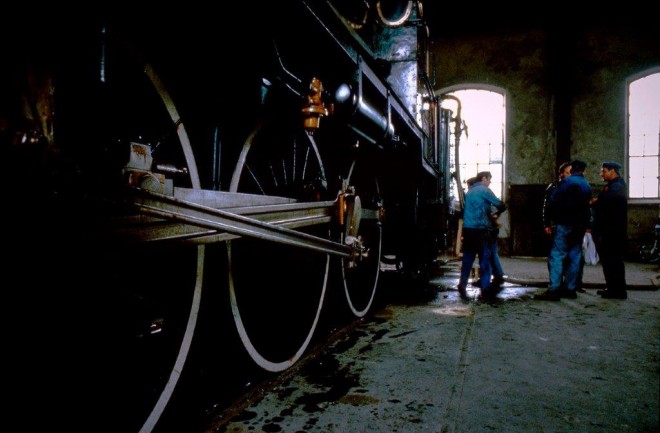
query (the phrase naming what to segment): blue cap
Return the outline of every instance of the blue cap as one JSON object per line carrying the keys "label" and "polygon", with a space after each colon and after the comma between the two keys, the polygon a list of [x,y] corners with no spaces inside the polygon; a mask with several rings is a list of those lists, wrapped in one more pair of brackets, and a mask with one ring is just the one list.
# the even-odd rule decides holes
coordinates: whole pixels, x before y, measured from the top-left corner
{"label": "blue cap", "polygon": [[615,162],[604,162],[602,165],[603,168],[613,169],[617,170],[617,171],[621,169],[622,166],[619,164]]}

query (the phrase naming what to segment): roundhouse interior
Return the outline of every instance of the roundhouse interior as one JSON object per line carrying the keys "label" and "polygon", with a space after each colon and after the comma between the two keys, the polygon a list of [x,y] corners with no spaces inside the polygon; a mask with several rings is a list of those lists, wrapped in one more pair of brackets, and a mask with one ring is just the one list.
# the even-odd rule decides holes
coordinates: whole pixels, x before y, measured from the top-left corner
{"label": "roundhouse interior", "polygon": [[[501,255],[545,257],[549,246],[541,222],[542,193],[562,162],[580,158],[587,163],[586,176],[595,194],[603,184],[597,173],[603,161],[619,161],[625,178],[631,174],[629,88],[637,80],[660,75],[660,26],[615,13],[579,16],[553,10],[520,19],[501,9],[478,14],[434,1],[299,0],[258,5],[235,2],[221,5],[222,14],[192,5],[181,10],[135,11],[116,6],[88,13],[83,21],[64,11],[44,13],[2,27],[3,61],[0,70],[0,128],[7,223],[7,304],[14,328],[9,347],[17,347],[16,371],[25,372],[32,390],[44,384],[49,400],[57,402],[60,391],[69,386],[82,417],[106,417],[103,401],[123,416],[107,417],[109,431],[154,431],[169,407],[179,407],[188,387],[241,387],[240,379],[220,374],[209,365],[224,362],[231,368],[277,373],[291,366],[305,351],[323,321],[321,305],[349,304],[341,314],[361,318],[369,310],[378,281],[380,263],[388,262],[415,279],[441,253],[453,252],[457,242],[451,203],[455,180],[471,178],[477,171],[457,174],[449,152],[464,126],[475,129],[481,118],[458,123],[456,107],[442,103],[448,94],[473,89],[500,95],[505,106],[498,163],[502,197],[508,205],[499,240]],[[627,259],[636,261],[639,248],[660,217],[658,93],[651,92],[656,126],[643,152],[656,164],[645,176],[645,195],[629,198]],[[200,365],[193,380],[178,380],[189,364]],[[197,341],[215,340],[220,329],[223,343],[202,348]],[[229,404],[230,396],[215,399],[215,405]],[[271,288],[290,287],[285,296]],[[24,388],[17,395],[31,401]]]}

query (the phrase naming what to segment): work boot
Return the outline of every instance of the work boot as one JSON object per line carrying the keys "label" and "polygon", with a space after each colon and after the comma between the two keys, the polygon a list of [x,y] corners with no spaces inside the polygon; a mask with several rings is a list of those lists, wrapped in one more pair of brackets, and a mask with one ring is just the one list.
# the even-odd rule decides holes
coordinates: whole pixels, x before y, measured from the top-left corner
{"label": "work boot", "polygon": [[461,299],[465,300],[469,299],[469,297],[466,290],[466,287],[457,286],[457,289],[459,293]]}
{"label": "work boot", "polygon": [[551,290],[546,290],[545,292],[538,294],[534,295],[533,299],[537,300],[554,301],[560,301],[560,297],[559,292],[558,290],[549,291]]}
{"label": "work boot", "polygon": [[494,286],[501,286],[504,282],[504,277],[502,276],[494,276],[491,284]]}
{"label": "work boot", "polygon": [[575,299],[577,298],[577,294],[576,290],[571,290],[567,289],[560,292],[559,295],[562,298]]}
{"label": "work boot", "polygon": [[500,285],[491,284],[486,290],[482,289],[481,292],[487,296],[496,297],[504,288]]}
{"label": "work boot", "polygon": [[620,299],[622,300],[627,299],[627,292],[625,291],[620,291],[604,290],[602,294],[601,295],[602,298],[607,299]]}

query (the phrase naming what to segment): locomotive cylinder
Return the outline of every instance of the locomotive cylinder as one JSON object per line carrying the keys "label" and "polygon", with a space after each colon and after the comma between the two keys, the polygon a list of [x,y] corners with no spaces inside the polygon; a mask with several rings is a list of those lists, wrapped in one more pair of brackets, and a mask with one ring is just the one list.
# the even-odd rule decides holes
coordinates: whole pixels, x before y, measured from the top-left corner
{"label": "locomotive cylinder", "polygon": [[[383,139],[391,139],[394,135],[394,127],[388,116],[384,115],[356,94],[348,84],[341,84],[337,89],[335,93],[335,100],[341,109],[350,110],[354,118],[353,127],[364,136],[375,143]],[[371,125],[370,129],[367,125]]]}

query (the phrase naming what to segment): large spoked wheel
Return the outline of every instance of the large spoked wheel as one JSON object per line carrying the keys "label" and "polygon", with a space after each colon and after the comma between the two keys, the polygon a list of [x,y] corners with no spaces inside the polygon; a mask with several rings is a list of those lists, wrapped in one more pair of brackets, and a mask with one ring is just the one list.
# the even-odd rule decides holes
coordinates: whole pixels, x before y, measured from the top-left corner
{"label": "large spoked wheel", "polygon": [[[204,268],[205,248],[203,244],[178,253],[185,256],[176,261],[176,269],[179,269],[184,279],[183,284],[175,286],[174,290],[182,292],[182,303],[176,305],[174,314],[186,319],[178,324],[178,330],[168,348],[172,354],[177,353],[173,363],[166,366],[167,375],[162,375],[157,388],[158,397],[142,427],[139,433],[147,433],[152,431],[173,394],[188,356],[196,326],[199,312],[204,275]],[[161,99],[175,128],[180,144],[183,158],[190,177],[190,183],[193,189],[201,189],[198,171],[188,136],[171,97],[155,72],[149,65],[145,65],[145,72]],[[189,262],[187,267],[182,266],[186,257]]]}
{"label": "large spoked wheel", "polygon": [[341,259],[341,276],[348,306],[355,317],[363,317],[370,309],[376,293],[380,269],[380,262],[382,239],[381,213],[382,209],[378,183],[376,177],[372,175],[366,163],[354,161],[350,169],[347,182],[355,191],[355,198],[347,198],[346,213],[346,223],[341,235],[342,242],[349,244],[355,242],[357,247],[357,255],[351,259]]}
{"label": "large spoked wheel", "polygon": [[[85,265],[70,272],[80,280],[87,302],[78,325],[94,329],[94,335],[89,340],[95,349],[86,364],[90,374],[79,379],[82,389],[91,389],[84,399],[98,402],[89,412],[91,417],[104,420],[115,431],[152,432],[174,394],[190,350],[201,302],[205,250],[203,246],[171,246],[158,243],[132,243],[128,245],[115,245],[111,230],[109,244],[85,246],[96,251],[84,253]],[[188,136],[172,98],[151,65],[139,58],[133,48],[110,32],[104,33],[104,60],[101,73],[93,81],[80,79],[74,74],[62,84],[60,109],[64,120],[57,129],[62,140],[77,157],[86,184],[114,186],[128,157],[128,143],[133,141],[151,146],[154,160],[185,168],[188,174],[175,179],[173,185],[200,189],[200,179]],[[96,222],[89,225],[92,230],[135,219],[136,215],[114,208],[102,208]],[[108,404],[102,404],[107,398],[113,400]]]}
{"label": "large spoked wheel", "polygon": [[[324,300],[328,278],[330,257],[326,254],[247,237],[228,241],[229,287],[232,313],[242,343],[253,360],[263,369],[274,372],[283,370],[294,364],[308,347],[319,320]],[[235,192],[292,198],[301,201],[317,201],[326,194],[326,182],[324,168],[315,141],[297,125],[270,121],[259,125],[246,140],[233,175],[230,190]],[[329,238],[329,224],[320,224],[296,229],[316,236]]]}

